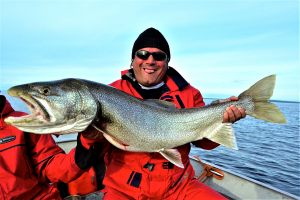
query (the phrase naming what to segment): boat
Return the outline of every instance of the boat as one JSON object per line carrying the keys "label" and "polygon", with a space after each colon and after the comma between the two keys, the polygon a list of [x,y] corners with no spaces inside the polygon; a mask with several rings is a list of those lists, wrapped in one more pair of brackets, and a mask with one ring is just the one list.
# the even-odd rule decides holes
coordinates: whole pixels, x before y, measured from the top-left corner
{"label": "boat", "polygon": [[[190,155],[190,161],[194,168],[196,177],[205,184],[222,194],[230,200],[252,200],[256,199],[259,200],[263,199],[274,200],[300,200],[300,198],[294,195],[258,181],[215,165],[201,160],[200,158],[196,156]],[[66,140],[57,142],[59,146],[67,152],[76,146],[76,140]],[[74,199],[88,200],[95,199],[101,199],[102,195],[100,192],[76,198],[75,196],[65,198],[65,200]]]}
{"label": "boat", "polygon": [[[231,171],[213,164],[202,161],[198,158],[194,156],[190,156],[190,161],[194,168],[197,177],[202,178],[202,182],[227,197],[228,199],[237,200],[241,199],[242,200],[247,199],[251,200],[258,199],[279,200],[283,199],[288,200],[286,199],[296,200],[300,198],[294,195],[258,181],[242,175]],[[207,177],[203,177],[203,173],[207,173],[209,176]]]}

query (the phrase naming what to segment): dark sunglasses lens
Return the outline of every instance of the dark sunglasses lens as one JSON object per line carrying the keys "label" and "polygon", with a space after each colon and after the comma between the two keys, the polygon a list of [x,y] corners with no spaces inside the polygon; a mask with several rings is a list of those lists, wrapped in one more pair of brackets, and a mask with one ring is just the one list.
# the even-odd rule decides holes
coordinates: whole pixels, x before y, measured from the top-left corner
{"label": "dark sunglasses lens", "polygon": [[152,55],[155,60],[158,61],[162,61],[166,59],[167,57],[167,55],[165,53],[161,52],[154,52],[150,53],[150,52],[143,50],[138,51],[136,52],[136,56],[140,58],[140,59],[147,60],[150,55]]}
{"label": "dark sunglasses lens", "polygon": [[162,61],[166,59],[166,57],[167,57],[165,53],[159,52],[156,52],[152,53],[154,59],[158,61]]}
{"label": "dark sunglasses lens", "polygon": [[136,54],[136,56],[140,58],[140,59],[147,60],[150,55],[151,54],[147,51],[137,51]]}

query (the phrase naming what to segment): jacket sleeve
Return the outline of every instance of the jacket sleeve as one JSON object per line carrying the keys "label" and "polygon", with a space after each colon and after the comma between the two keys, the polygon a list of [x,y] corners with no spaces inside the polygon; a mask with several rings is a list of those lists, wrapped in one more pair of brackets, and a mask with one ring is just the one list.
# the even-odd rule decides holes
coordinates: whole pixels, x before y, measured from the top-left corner
{"label": "jacket sleeve", "polygon": [[[67,154],[57,145],[51,135],[41,135],[26,133],[27,140],[30,158],[31,158],[35,168],[35,171],[39,179],[43,181],[57,182],[60,181],[67,183],[77,178],[83,173],[85,169],[89,168],[91,164],[90,160],[92,160],[93,152],[84,148],[80,143]],[[76,157],[79,158],[85,157],[85,161],[80,163]]]}
{"label": "jacket sleeve", "polygon": [[[210,150],[215,148],[219,146],[219,144],[212,141],[206,138],[203,138],[203,139],[196,141],[192,142],[195,146],[206,150]],[[200,92],[198,90],[194,95],[194,107],[201,107],[205,105],[203,98]]]}

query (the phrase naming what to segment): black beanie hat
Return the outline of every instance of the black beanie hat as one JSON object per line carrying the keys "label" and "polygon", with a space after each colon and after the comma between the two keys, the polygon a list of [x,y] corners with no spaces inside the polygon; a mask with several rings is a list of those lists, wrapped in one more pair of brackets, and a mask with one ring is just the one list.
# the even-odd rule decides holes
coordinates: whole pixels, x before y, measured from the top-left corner
{"label": "black beanie hat", "polygon": [[132,59],[134,59],[135,54],[138,50],[146,47],[150,47],[157,48],[161,50],[167,54],[168,60],[169,62],[170,58],[170,51],[168,43],[164,37],[159,31],[152,27],[145,30],[145,31],[140,34],[134,43],[132,51]]}

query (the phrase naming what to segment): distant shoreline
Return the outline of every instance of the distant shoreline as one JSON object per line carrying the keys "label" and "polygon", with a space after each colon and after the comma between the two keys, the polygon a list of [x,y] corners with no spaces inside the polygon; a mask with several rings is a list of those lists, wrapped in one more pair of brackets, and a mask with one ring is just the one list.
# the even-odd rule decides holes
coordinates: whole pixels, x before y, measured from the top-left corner
{"label": "distant shoreline", "polygon": [[[270,102],[274,102],[287,103],[300,103],[299,101],[295,101],[283,100],[270,100]],[[208,98],[204,98],[204,100],[211,100],[214,101],[212,100],[223,99],[221,98],[216,98],[206,97]]]}
{"label": "distant shoreline", "polygon": [[[282,100],[281,100],[271,100],[269,101],[274,102],[289,103],[300,103],[299,101]],[[209,100],[209,102],[214,100],[221,99],[225,99],[221,97],[220,98],[210,97],[205,97],[204,100]],[[4,95],[5,96],[10,96],[7,94],[7,90],[1,90],[0,94]],[[222,96],[221,94],[220,96]]]}

